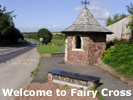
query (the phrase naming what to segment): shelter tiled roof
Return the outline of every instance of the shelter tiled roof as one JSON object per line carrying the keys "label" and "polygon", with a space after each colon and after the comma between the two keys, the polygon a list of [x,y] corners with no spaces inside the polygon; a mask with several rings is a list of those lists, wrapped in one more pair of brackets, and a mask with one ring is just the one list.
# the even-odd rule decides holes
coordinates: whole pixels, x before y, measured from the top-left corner
{"label": "shelter tiled roof", "polygon": [[63,33],[76,32],[90,32],[88,33],[93,32],[98,32],[102,33],[100,32],[108,34],[112,34],[112,32],[100,25],[94,17],[86,6],[85,7],[82,11],[78,18],[76,20],[71,26],[67,28],[63,31],[62,30]]}

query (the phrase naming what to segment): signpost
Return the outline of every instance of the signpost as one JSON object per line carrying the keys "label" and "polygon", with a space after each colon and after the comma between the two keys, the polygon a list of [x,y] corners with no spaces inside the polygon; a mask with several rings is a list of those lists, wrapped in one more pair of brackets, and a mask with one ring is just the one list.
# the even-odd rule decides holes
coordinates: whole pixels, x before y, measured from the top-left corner
{"label": "signpost", "polygon": [[22,38],[20,38],[19,37],[18,42],[22,42]]}
{"label": "signpost", "polygon": [[43,38],[40,38],[41,43],[43,40]]}
{"label": "signpost", "polygon": [[40,38],[40,41],[42,45],[43,38]]}

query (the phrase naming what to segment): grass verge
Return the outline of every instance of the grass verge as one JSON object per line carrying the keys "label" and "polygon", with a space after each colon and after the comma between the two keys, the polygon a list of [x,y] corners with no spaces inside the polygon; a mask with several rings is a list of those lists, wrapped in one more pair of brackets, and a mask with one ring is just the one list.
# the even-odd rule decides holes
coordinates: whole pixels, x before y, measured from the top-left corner
{"label": "grass verge", "polygon": [[31,77],[34,77],[34,79],[37,74],[39,70],[39,68],[36,68],[35,70],[31,72]]}
{"label": "grass verge", "polygon": [[115,48],[109,48],[108,50],[104,51],[103,56],[102,58],[104,63],[109,65],[116,69],[119,74],[122,75],[126,76],[127,77],[132,80],[133,80],[133,44],[118,44],[113,47]]}
{"label": "grass verge", "polygon": [[39,59],[40,59],[36,69],[31,72],[31,76],[29,76],[34,78],[35,78],[35,77],[37,74],[39,70],[39,66],[41,62],[43,59],[42,55]]}

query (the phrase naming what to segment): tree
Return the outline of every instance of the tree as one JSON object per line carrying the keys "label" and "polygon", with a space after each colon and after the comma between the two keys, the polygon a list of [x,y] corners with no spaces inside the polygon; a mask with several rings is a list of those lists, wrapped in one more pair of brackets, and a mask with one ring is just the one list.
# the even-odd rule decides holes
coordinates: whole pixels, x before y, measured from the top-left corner
{"label": "tree", "polygon": [[23,41],[24,38],[22,34],[17,28],[13,27],[12,27],[11,31],[11,35],[9,39],[12,43],[16,43],[20,37]]}
{"label": "tree", "polygon": [[113,24],[126,17],[128,16],[124,14],[115,14],[112,19],[111,17],[107,18],[106,22],[106,26],[112,25]]}
{"label": "tree", "polygon": [[120,16],[120,20],[128,16],[129,15],[121,14]]}
{"label": "tree", "polygon": [[106,21],[106,26],[108,26],[114,23],[113,22],[113,21],[111,17],[109,17]]}
{"label": "tree", "polygon": [[34,34],[33,38],[37,40],[39,40],[38,35],[39,34]]}
{"label": "tree", "polygon": [[131,15],[131,17],[130,15],[131,21],[130,20],[127,26],[128,27],[131,29],[131,33],[130,42],[133,42],[133,3],[129,3],[131,4],[126,6],[128,11]]}
{"label": "tree", "polygon": [[133,3],[129,3],[131,4],[126,6],[128,11],[132,16],[133,14]]}
{"label": "tree", "polygon": [[39,30],[38,33],[38,38],[43,38],[43,39],[42,43],[49,44],[47,43],[51,42],[52,38],[52,34],[48,29],[44,28],[43,28]]}
{"label": "tree", "polygon": [[117,14],[113,16],[113,23],[114,23],[120,20],[120,16],[121,15]]}
{"label": "tree", "polygon": [[15,17],[15,15],[13,16],[10,15],[14,12],[13,11],[9,12],[6,11],[6,7],[5,7],[1,10],[0,8],[0,41],[4,42],[2,41],[8,41],[8,43],[16,43],[20,37],[21,38],[23,39],[24,38],[20,31],[16,28],[15,27],[13,20],[13,17]]}
{"label": "tree", "polygon": [[[5,7],[1,10],[0,11],[0,35],[3,35],[9,32],[7,31],[10,30],[11,26],[14,26],[13,19],[14,16],[15,18],[15,15],[13,16],[10,15],[14,12],[13,11],[9,12],[6,12],[6,7]],[[0,5],[0,7],[1,7],[1,6]]]}

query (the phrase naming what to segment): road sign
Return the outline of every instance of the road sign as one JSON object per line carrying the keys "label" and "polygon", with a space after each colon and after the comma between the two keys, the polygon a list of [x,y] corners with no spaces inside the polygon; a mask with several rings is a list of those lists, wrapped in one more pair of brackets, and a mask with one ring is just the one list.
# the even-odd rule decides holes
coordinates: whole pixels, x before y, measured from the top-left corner
{"label": "road sign", "polygon": [[43,38],[40,38],[40,41],[43,41]]}

